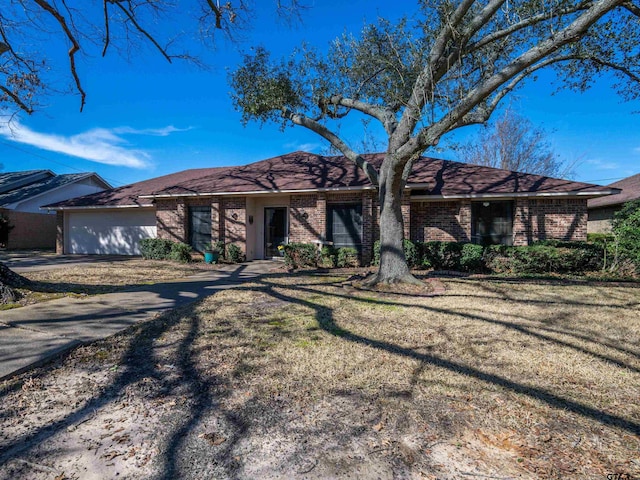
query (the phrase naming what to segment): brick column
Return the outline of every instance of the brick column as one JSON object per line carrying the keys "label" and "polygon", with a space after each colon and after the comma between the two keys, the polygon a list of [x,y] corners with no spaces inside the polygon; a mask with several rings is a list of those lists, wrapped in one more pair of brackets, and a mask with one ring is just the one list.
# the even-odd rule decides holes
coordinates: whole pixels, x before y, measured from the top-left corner
{"label": "brick column", "polygon": [[318,192],[316,208],[317,210],[317,227],[322,239],[326,240],[327,236],[327,200],[326,193],[322,192]]}
{"label": "brick column", "polygon": [[404,239],[410,239],[411,226],[410,217],[411,206],[410,201],[410,192],[408,189],[403,192],[401,208],[403,220],[404,228]]}
{"label": "brick column", "polygon": [[457,241],[471,241],[471,204],[470,200],[461,200],[459,205],[458,222],[464,238],[462,239],[457,239]]}
{"label": "brick column", "polygon": [[513,225],[513,236],[512,240],[514,245],[522,246],[523,245],[528,245],[532,237],[531,228],[531,218],[529,204],[529,200],[525,198],[526,199],[516,199],[515,203]]}
{"label": "brick column", "polygon": [[59,210],[56,213],[56,254],[61,255],[65,253],[64,250],[64,212]]}
{"label": "brick column", "polygon": [[369,265],[371,262],[373,252],[374,234],[373,222],[374,218],[373,205],[373,198],[374,192],[365,190],[362,195],[362,214],[363,218],[362,245],[362,265]]}
{"label": "brick column", "polygon": [[233,197],[225,199],[223,203],[224,219],[224,240],[227,245],[233,243],[237,245],[246,253],[246,197]]}
{"label": "brick column", "polygon": [[223,239],[223,229],[221,223],[223,216],[223,212],[221,211],[222,203],[219,197],[212,197],[211,202],[211,236],[212,242]]}

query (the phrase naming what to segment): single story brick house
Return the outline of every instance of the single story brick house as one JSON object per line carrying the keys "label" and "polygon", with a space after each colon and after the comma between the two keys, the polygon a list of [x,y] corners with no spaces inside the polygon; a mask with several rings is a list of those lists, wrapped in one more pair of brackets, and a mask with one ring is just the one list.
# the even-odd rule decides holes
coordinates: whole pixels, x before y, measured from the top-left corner
{"label": "single story brick house", "polygon": [[624,203],[635,200],[640,198],[640,173],[639,173],[607,185],[609,188],[616,189],[620,192],[611,196],[593,198],[588,201],[588,233],[610,233],[612,228],[612,223],[615,213],[621,209]]}
{"label": "single story brick house", "polygon": [[[249,260],[276,257],[278,245],[289,242],[331,243],[335,246],[353,246],[361,252],[363,262],[369,262],[373,244],[378,235],[378,203],[375,189],[357,167],[343,157],[326,157],[304,152],[296,152],[242,166],[187,170],[47,206],[58,213],[58,253],[121,254],[139,254],[138,243],[142,238],[157,237],[189,243],[198,251],[213,239],[240,245]],[[616,193],[611,188],[431,158],[423,158],[415,163],[402,202],[406,238],[416,241],[436,240],[523,245],[542,239],[585,240],[587,229],[587,199]],[[372,154],[366,159],[377,166],[383,159],[383,154]]]}

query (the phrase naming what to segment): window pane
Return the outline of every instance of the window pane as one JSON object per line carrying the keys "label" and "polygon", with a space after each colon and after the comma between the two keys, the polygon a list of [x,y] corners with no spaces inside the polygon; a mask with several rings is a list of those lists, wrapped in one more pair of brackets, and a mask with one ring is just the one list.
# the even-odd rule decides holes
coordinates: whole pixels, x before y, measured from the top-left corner
{"label": "window pane", "polygon": [[359,252],[362,247],[362,205],[333,205],[329,207],[328,237],[329,241],[332,241],[335,248],[348,247],[356,248]]}
{"label": "window pane", "polygon": [[513,217],[513,201],[472,202],[472,242],[485,245],[499,244],[512,245]]}

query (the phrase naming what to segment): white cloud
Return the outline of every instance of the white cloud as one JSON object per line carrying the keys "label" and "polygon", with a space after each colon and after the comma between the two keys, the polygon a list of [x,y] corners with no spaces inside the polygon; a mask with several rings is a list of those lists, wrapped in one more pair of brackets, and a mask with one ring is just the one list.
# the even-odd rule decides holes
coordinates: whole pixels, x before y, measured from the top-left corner
{"label": "white cloud", "polygon": [[158,129],[145,129],[137,130],[130,127],[120,127],[112,129],[96,128],[75,135],[67,136],[36,132],[14,119],[9,125],[0,123],[0,136],[12,141],[33,146],[45,150],[64,154],[108,165],[142,168],[148,167],[150,162],[150,155],[142,150],[128,147],[128,142],[121,136],[128,134],[160,136],[167,136],[172,133],[186,130],[170,126]]}
{"label": "white cloud", "polygon": [[171,125],[166,127],[155,129],[136,129],[129,127],[118,127],[113,129],[112,132],[118,134],[133,134],[142,135],[159,136],[164,137],[176,132],[183,132],[191,130],[194,127],[182,128],[178,128]]}
{"label": "white cloud", "polygon": [[316,143],[288,143],[284,145],[285,150],[298,151],[313,152],[321,146]]}
{"label": "white cloud", "polygon": [[598,159],[592,159],[585,162],[585,163],[599,170],[616,170],[620,168],[619,164],[615,162],[605,161]]}

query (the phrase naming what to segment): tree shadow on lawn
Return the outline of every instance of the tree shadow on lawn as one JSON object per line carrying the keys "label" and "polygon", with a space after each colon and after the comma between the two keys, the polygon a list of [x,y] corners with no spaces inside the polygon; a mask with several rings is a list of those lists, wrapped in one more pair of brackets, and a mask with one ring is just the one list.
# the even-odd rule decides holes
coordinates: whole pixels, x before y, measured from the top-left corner
{"label": "tree shadow on lawn", "polygon": [[[527,396],[560,410],[567,410],[605,425],[619,428],[640,436],[640,424],[622,417],[611,414],[576,401],[564,398],[542,388],[520,384],[505,377],[483,371],[473,367],[425,353],[417,352],[418,348],[406,348],[392,343],[374,339],[351,332],[338,325],[334,319],[332,310],[320,304],[281,293],[263,281],[263,291],[276,298],[313,309],[315,313],[315,319],[323,330],[346,341],[360,344],[396,355],[414,359],[425,365],[430,365],[448,370],[454,373],[468,376],[513,392]],[[531,331],[523,326],[478,315],[472,315],[459,312],[452,312],[465,318],[499,325],[539,339],[557,344],[634,371],[640,372],[638,368],[611,357],[602,355],[550,336]],[[369,303],[417,308],[421,308],[427,312],[442,313],[453,313],[449,310],[413,304],[360,298],[342,294],[325,292],[326,295]],[[303,285],[295,285],[296,289],[316,294],[318,291]],[[593,343],[599,343],[594,338]]]}
{"label": "tree shadow on lawn", "polygon": [[[134,333],[121,360],[122,370],[107,388],[87,401],[83,407],[50,425],[43,426],[14,440],[13,444],[0,451],[0,465],[33,449],[65,429],[86,419],[92,414],[123,394],[127,387],[150,377],[162,385],[158,397],[183,388],[190,400],[185,412],[163,431],[159,432],[166,439],[162,444],[162,460],[160,478],[171,479],[180,475],[182,468],[181,452],[189,436],[210,414],[220,415],[230,427],[228,437],[214,454],[223,475],[232,476],[239,466],[233,457],[234,448],[247,435],[248,426],[242,412],[224,409],[220,404],[231,392],[231,387],[225,379],[214,376],[205,377],[198,368],[194,343],[202,331],[197,311],[198,302],[163,315],[156,319],[131,327]],[[633,421],[563,397],[543,388],[521,384],[502,376],[485,372],[477,368],[420,351],[424,346],[410,348],[358,334],[341,327],[335,319],[333,310],[319,303],[283,293],[283,288],[292,288],[304,293],[348,299],[369,304],[421,308],[427,313],[452,313],[473,320],[495,324],[578,351],[602,360],[608,361],[625,368],[637,369],[622,362],[546,335],[531,331],[522,326],[477,315],[472,315],[429,306],[383,300],[365,299],[336,292],[317,291],[314,287],[319,284],[279,285],[271,280],[287,278],[287,274],[262,275],[251,282],[259,283],[257,287],[238,286],[237,289],[267,293],[274,300],[313,309],[315,321],[322,330],[347,342],[363,345],[398,356],[418,360],[420,370],[431,366],[441,368],[456,374],[467,376],[541,402],[555,409],[572,412],[606,426],[618,428],[640,436],[640,425]],[[178,374],[170,378],[158,366],[154,351],[156,341],[182,321],[186,330],[176,349],[177,354],[176,365]],[[207,459],[214,460],[210,451]],[[588,340],[598,344],[597,338]],[[320,285],[332,285],[328,281]]]}
{"label": "tree shadow on lawn", "polygon": [[[123,395],[128,387],[151,378],[162,386],[155,396],[162,397],[178,390],[185,393],[190,400],[185,414],[181,416],[174,428],[165,435],[166,441],[163,445],[163,461],[161,478],[172,479],[178,476],[179,453],[187,436],[198,424],[204,414],[214,409],[218,410],[227,423],[234,426],[232,437],[226,439],[224,450],[231,451],[236,442],[240,440],[245,430],[243,423],[234,413],[219,409],[218,400],[222,399],[228,390],[222,378],[202,378],[192,357],[194,341],[199,336],[200,322],[195,311],[203,299],[165,313],[154,319],[132,326],[113,338],[125,338],[133,333],[124,354],[119,359],[117,376],[102,391],[86,401],[81,408],[50,424],[44,425],[31,432],[14,439],[12,444],[0,450],[0,466],[17,457],[27,454],[32,450],[44,444],[55,435],[86,420],[97,411]],[[176,368],[179,375],[168,375],[160,370],[154,351],[155,343],[166,333],[185,321],[187,330],[176,349]],[[21,388],[25,377],[24,373],[20,379],[9,383],[0,393],[1,398]],[[226,277],[211,283],[236,283],[241,280],[243,266]],[[54,361],[53,365],[61,367],[73,352],[68,352]],[[46,374],[52,363],[36,370],[35,375]],[[210,387],[215,384],[218,398],[214,399]],[[228,465],[222,464],[221,468],[234,469],[233,464]],[[165,425],[169,431],[172,426]]]}

